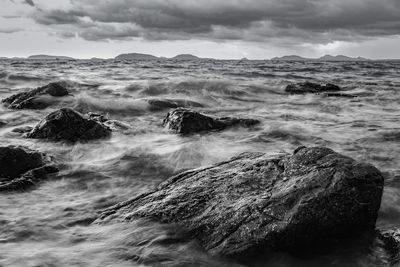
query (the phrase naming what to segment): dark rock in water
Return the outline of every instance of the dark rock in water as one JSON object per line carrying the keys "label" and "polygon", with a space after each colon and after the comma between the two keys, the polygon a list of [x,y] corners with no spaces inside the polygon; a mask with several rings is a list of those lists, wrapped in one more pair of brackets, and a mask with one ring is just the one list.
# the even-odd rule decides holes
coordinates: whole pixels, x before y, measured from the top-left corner
{"label": "dark rock in water", "polygon": [[3,121],[0,120],[0,128],[6,125],[7,125],[7,123]]}
{"label": "dark rock in water", "polygon": [[68,142],[86,141],[94,139],[105,138],[110,136],[111,130],[106,126],[92,119],[87,119],[81,114],[69,108],[64,108],[48,114],[27,136],[28,138],[43,139],[48,139],[58,141],[70,141]]}
{"label": "dark rock in water", "polygon": [[116,120],[112,120],[107,117],[103,115],[91,112],[90,111],[87,115],[89,119],[91,119],[99,122],[105,125],[111,129],[114,130],[118,131],[119,130],[126,130],[131,129],[131,126],[129,124]]}
{"label": "dark rock in water", "polygon": [[6,146],[8,147],[0,147],[0,176],[2,179],[13,178],[17,177],[29,170],[39,167],[43,165],[43,155],[35,151],[22,147]]}
{"label": "dark rock in water", "polygon": [[19,93],[2,100],[2,102],[7,104],[9,108],[16,109],[41,109],[46,108],[49,104],[45,102],[38,100],[38,97],[42,95],[49,95],[55,97],[60,97],[68,95],[67,89],[60,83],[50,83],[48,85],[31,90],[31,91]]}
{"label": "dark rock in water", "polygon": [[150,106],[150,110],[152,110],[156,111],[174,108],[185,107],[202,107],[204,106],[200,103],[194,101],[182,99],[149,99],[148,102]]}
{"label": "dark rock in water", "polygon": [[90,111],[87,115],[88,118],[92,120],[95,120],[101,123],[103,123],[109,120],[106,116],[99,114],[91,112]]}
{"label": "dark rock in water", "polygon": [[391,266],[393,266],[400,263],[400,229],[395,229],[393,230],[377,231],[377,238],[378,244],[375,244],[375,249],[376,251],[376,247],[381,247],[387,255],[387,262],[385,262]]}
{"label": "dark rock in water", "polygon": [[329,83],[325,85],[321,85],[316,83],[306,82],[303,83],[291,84],[290,84],[286,87],[285,92],[292,94],[298,94],[313,93],[334,92],[340,91],[341,89],[339,86],[332,84]]}
{"label": "dark rock in water", "polygon": [[20,190],[24,190],[41,180],[46,179],[48,174],[58,172],[58,168],[54,166],[49,157],[43,154],[24,147],[6,146],[8,147],[0,147],[0,192],[4,192]]}
{"label": "dark rock in water", "polygon": [[12,132],[17,133],[23,134],[26,133],[31,132],[33,129],[33,127],[29,126],[25,126],[23,127],[14,128],[12,131]]}
{"label": "dark rock in water", "polygon": [[182,108],[178,108],[168,113],[166,117],[163,122],[163,126],[171,130],[176,133],[183,134],[197,133],[198,132],[216,130],[222,130],[229,127],[238,125],[248,127],[258,124],[260,121],[252,119],[245,119],[226,117],[219,118],[215,118],[208,116],[202,114],[191,110]]}
{"label": "dark rock in water", "polygon": [[371,165],[357,162],[330,149],[321,147],[306,148],[301,146],[293,155],[282,155],[272,156],[261,153],[245,153],[226,161],[207,168],[191,170],[175,176],[162,183],[153,191],[141,195],[133,199],[110,208],[102,213],[97,222],[128,221],[143,217],[152,219],[159,222],[177,224],[182,230],[198,240],[205,249],[214,254],[236,257],[247,257],[256,253],[261,253],[271,250],[290,250],[315,246],[373,230],[380,206],[383,187],[383,177],[379,170]]}

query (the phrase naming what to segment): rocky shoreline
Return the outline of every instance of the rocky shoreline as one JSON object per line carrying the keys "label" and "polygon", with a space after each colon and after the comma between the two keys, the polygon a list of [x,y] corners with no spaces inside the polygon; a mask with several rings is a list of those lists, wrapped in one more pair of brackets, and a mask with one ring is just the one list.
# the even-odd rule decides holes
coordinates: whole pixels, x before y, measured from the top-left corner
{"label": "rocky shoreline", "polygon": [[[313,247],[335,242],[344,238],[370,234],[374,242],[370,246],[378,246],[386,251],[388,264],[397,264],[400,260],[400,235],[397,229],[375,231],[375,225],[382,198],[384,179],[381,172],[372,165],[354,160],[325,147],[300,147],[290,154],[268,155],[264,153],[244,153],[226,161],[208,167],[186,171],[168,179],[153,190],[103,211],[94,223],[103,224],[146,218],[159,223],[176,224],[186,236],[198,241],[208,253],[222,257],[240,259],[272,251],[292,251],[299,247]],[[110,119],[105,115],[93,113],[82,114],[73,109],[65,107],[51,112],[34,127],[14,128],[15,132],[32,139],[42,139],[46,141],[74,143],[109,138],[113,131],[134,127],[126,123]],[[50,156],[28,148],[12,146],[0,147],[0,193],[24,191],[57,174],[60,169]],[[185,107],[202,108],[202,104],[181,100],[153,100],[148,103],[157,111],[171,109],[160,124],[159,130],[165,129],[178,135],[201,134],[224,130],[231,127],[244,127],[250,129],[261,123],[258,119],[229,117],[218,118]],[[44,95],[57,98],[69,95],[68,90],[59,83],[51,83],[45,86],[11,96],[2,101],[9,109],[44,109],[51,106],[39,99]],[[306,82],[288,85],[285,90],[288,95],[308,93],[339,97],[354,97],[333,84],[322,85]]]}

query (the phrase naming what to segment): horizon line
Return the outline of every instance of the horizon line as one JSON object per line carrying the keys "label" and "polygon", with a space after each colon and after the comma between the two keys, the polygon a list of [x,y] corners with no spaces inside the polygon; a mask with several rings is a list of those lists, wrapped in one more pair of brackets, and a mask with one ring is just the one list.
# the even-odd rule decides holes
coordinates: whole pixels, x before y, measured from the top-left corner
{"label": "horizon line", "polygon": [[295,60],[281,59],[287,57],[297,57],[302,59],[298,61],[304,60],[307,61],[320,60],[324,57],[330,56],[331,57],[344,57],[357,60],[357,59],[364,60],[372,61],[389,60],[400,60],[400,58],[372,58],[360,56],[349,56],[341,54],[334,55],[330,54],[326,54],[318,57],[307,57],[295,54],[285,55],[268,58],[249,58],[245,57],[239,58],[225,58],[203,57],[197,56],[194,54],[186,53],[180,54],[170,57],[163,56],[159,56],[152,54],[144,52],[143,53],[137,52],[125,52],[117,55],[113,57],[99,57],[97,56],[85,58],[77,57],[66,55],[62,55],[46,54],[42,53],[38,54],[34,54],[26,56],[0,56],[0,59],[20,59],[41,60],[39,59],[31,59],[28,57],[41,56],[46,56],[55,58],[60,57],[70,58],[74,60],[84,60],[99,59],[106,60],[115,59],[119,56],[124,55],[134,54],[150,56],[155,57],[158,59],[172,59],[177,56],[186,55],[197,57],[198,59],[229,60],[248,60],[252,61],[263,60],[272,60],[293,61],[297,61]]}

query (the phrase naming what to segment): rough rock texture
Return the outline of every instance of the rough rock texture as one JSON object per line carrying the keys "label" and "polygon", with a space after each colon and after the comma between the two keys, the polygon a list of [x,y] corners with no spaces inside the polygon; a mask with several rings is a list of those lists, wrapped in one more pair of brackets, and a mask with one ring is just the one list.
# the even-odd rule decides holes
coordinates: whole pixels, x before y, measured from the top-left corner
{"label": "rough rock texture", "polygon": [[395,266],[396,264],[400,264],[400,229],[393,229],[395,230],[390,230],[378,231],[377,234],[378,243],[376,246],[381,246],[386,253],[387,255],[387,263],[391,266]]}
{"label": "rough rock texture", "polygon": [[258,120],[250,119],[243,119],[227,117],[219,118],[215,118],[208,116],[202,114],[191,110],[182,108],[178,108],[168,113],[166,117],[163,122],[163,127],[165,127],[176,133],[183,134],[187,134],[205,131],[218,130],[222,130],[229,127],[239,125],[245,127],[249,127],[254,125],[260,123]]}
{"label": "rough rock texture", "polygon": [[0,147],[0,192],[8,191],[23,190],[33,185],[40,180],[46,179],[48,174],[58,172],[58,168],[51,162],[50,158],[41,153],[29,149],[24,147],[6,146],[8,147]]}
{"label": "rough rock texture", "polygon": [[147,101],[150,106],[150,110],[156,111],[174,108],[185,107],[202,107],[204,106],[200,103],[194,101],[182,99],[150,99]]}
{"label": "rough rock texture", "polygon": [[106,222],[116,220],[128,221],[140,217],[149,218],[164,223],[175,223],[199,241],[206,250],[213,254],[241,257],[276,249],[289,249],[312,246],[373,229],[377,218],[377,212],[380,206],[383,187],[383,177],[379,170],[369,164],[359,163],[352,159],[337,153],[328,148],[318,147],[309,148],[301,147],[296,150],[293,155],[285,155],[269,156],[262,153],[244,153],[228,161],[206,168],[191,170],[173,177],[158,186],[154,191],[143,194],[134,199],[117,205],[103,212],[96,222]]}
{"label": "rough rock texture", "polygon": [[333,92],[337,92],[341,90],[339,86],[332,84],[329,83],[325,85],[322,85],[314,83],[308,82],[303,82],[305,83],[290,84],[286,87],[285,92],[292,94],[297,94],[314,93]]}
{"label": "rough rock texture", "polygon": [[9,108],[16,109],[41,109],[46,108],[49,104],[45,102],[39,101],[38,98],[41,95],[49,95],[55,97],[60,97],[68,95],[67,89],[59,83],[50,83],[48,85],[34,89],[30,91],[16,94],[2,100],[2,102],[7,104]]}
{"label": "rough rock texture", "polygon": [[31,132],[27,134],[27,138],[44,139],[48,139],[58,141],[70,141],[68,142],[86,141],[94,139],[104,138],[110,136],[111,130],[106,126],[94,120],[85,118],[83,115],[69,108],[64,108],[48,114]]}

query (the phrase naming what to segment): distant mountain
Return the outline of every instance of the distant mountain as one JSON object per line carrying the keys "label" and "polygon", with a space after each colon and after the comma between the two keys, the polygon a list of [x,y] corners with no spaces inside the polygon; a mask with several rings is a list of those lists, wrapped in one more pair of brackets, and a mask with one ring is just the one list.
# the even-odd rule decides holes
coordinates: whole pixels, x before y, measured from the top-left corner
{"label": "distant mountain", "polygon": [[349,57],[342,55],[333,56],[329,55],[326,55],[317,59],[320,61],[368,61],[368,59],[360,57],[355,58]]}
{"label": "distant mountain", "polygon": [[174,60],[198,60],[202,59],[198,57],[190,54],[181,54],[176,56],[170,59]]}
{"label": "distant mountain", "polygon": [[73,60],[75,59],[71,57],[61,56],[44,55],[33,55],[31,56],[30,56],[26,59],[41,60]]}
{"label": "distant mountain", "polygon": [[311,60],[313,59],[305,58],[300,56],[294,55],[287,55],[289,56],[277,57],[273,58],[270,60],[283,61],[306,61]]}
{"label": "distant mountain", "polygon": [[314,59],[312,58],[305,58],[300,56],[294,55],[288,55],[290,56],[276,57],[271,59],[271,60],[282,61],[368,61],[370,60],[365,58],[359,57],[355,58],[349,57],[342,55],[333,56],[329,55],[326,55],[322,57]]}
{"label": "distant mountain", "polygon": [[126,54],[122,54],[115,57],[115,60],[155,60],[159,59],[158,57],[151,55],[147,54],[133,53],[130,53]]}

